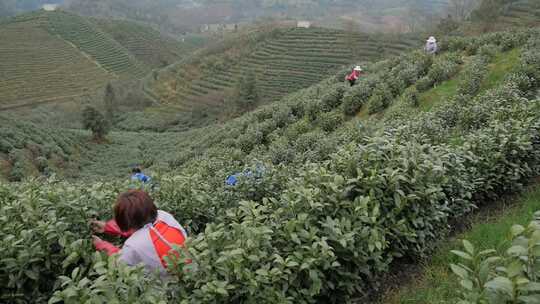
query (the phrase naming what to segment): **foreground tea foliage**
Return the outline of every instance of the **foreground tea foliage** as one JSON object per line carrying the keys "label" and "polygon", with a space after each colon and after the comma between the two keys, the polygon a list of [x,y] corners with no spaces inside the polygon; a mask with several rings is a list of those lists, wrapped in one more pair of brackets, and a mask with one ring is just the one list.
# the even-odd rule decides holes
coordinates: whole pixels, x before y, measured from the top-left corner
{"label": "foreground tea foliage", "polygon": [[538,272],[540,257],[540,213],[536,213],[535,219],[526,227],[519,225],[514,225],[511,230],[509,243],[504,252],[500,253],[493,249],[478,252],[472,244],[464,239],[464,251],[455,250],[451,252],[460,257],[461,263],[450,265],[452,270],[460,279],[462,297],[458,304],[474,304],[478,303],[495,304],[518,303],[537,303],[540,298],[540,284],[538,280]]}

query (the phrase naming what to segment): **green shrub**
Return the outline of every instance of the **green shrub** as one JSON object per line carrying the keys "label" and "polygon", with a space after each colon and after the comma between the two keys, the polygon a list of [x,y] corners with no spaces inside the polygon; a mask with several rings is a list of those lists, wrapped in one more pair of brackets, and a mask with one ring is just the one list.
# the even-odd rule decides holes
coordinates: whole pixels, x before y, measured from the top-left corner
{"label": "green shrub", "polygon": [[341,113],[336,111],[332,112],[330,112],[321,114],[318,119],[317,123],[322,130],[326,132],[331,132],[333,131],[341,125],[343,121],[343,117]]}
{"label": "green shrub", "polygon": [[40,172],[44,172],[48,166],[48,161],[45,157],[41,156],[39,157],[37,157],[35,161],[36,163],[37,168]]}
{"label": "green shrub", "polygon": [[272,142],[272,143],[269,147],[269,155],[271,160],[274,165],[283,164],[287,164],[291,162],[294,158],[295,154],[294,150],[290,146],[288,140],[282,137]]}
{"label": "green shrub", "polygon": [[442,82],[451,78],[458,70],[459,65],[460,61],[456,54],[450,54],[437,58],[426,76],[429,78],[436,84]]}
{"label": "green shrub", "polygon": [[447,43],[448,47],[446,48],[445,44],[443,43],[442,47],[443,46],[442,50],[447,50],[451,52],[453,52],[462,51],[466,49],[469,43],[470,43],[468,39],[464,37],[453,37],[449,38]]}
{"label": "green shrub", "polygon": [[282,128],[286,126],[293,121],[294,117],[292,115],[292,111],[290,107],[286,105],[280,105],[280,106],[273,108],[273,110],[272,119],[277,127]]}
{"label": "green shrub", "polygon": [[[540,86],[540,51],[536,48],[530,48],[524,52],[521,56],[520,61],[519,72],[525,73],[530,79],[533,79],[536,86]],[[535,46],[530,46],[533,47]]]}
{"label": "green shrub", "polygon": [[245,133],[238,138],[238,142],[237,146],[245,153],[249,153],[256,145],[261,144],[263,143],[264,139],[264,134],[261,130],[254,128],[248,128]]}
{"label": "green shrub", "polygon": [[83,110],[82,117],[82,122],[83,128],[92,131],[93,135],[96,139],[101,139],[108,133],[110,128],[109,124],[103,115],[93,107],[88,106]]}
{"label": "green shrub", "polygon": [[392,100],[393,97],[390,89],[386,83],[383,83],[375,88],[372,95],[369,100],[368,103],[369,114],[377,113],[387,108]]}
{"label": "green shrub", "polygon": [[344,84],[340,83],[340,84],[333,85],[332,87],[328,88],[329,90],[322,95],[321,100],[325,113],[326,112],[330,111],[338,107],[342,102],[343,96],[346,90],[346,86]]}
{"label": "green shrub", "polygon": [[498,47],[494,44],[488,44],[481,46],[478,50],[478,55],[485,58],[487,62],[491,62],[495,57],[499,51],[499,47]]}
{"label": "green shrub", "polygon": [[316,99],[314,100],[310,100],[308,104],[307,102],[306,109],[307,118],[308,117],[310,121],[314,121],[318,118],[319,114],[323,112],[324,106],[320,100]]}
{"label": "green shrub", "polygon": [[477,94],[487,73],[487,66],[488,62],[486,58],[482,56],[476,56],[472,61],[463,73],[459,81],[457,93],[463,95],[469,96],[473,96]]}
{"label": "green shrub", "polygon": [[[116,256],[106,258],[102,255],[97,253],[94,256],[93,265],[91,271],[85,275],[80,268],[75,268],[69,276],[64,276],[60,278],[63,289],[54,293],[48,303],[52,304],[57,303],[80,303],[84,302],[105,303],[117,302],[120,303],[128,303],[151,304],[156,303],[163,304],[167,304],[167,284],[164,284],[160,279],[153,276],[145,274],[143,267],[130,267],[118,261]],[[93,281],[100,283],[88,284]]]}
{"label": "green shrub", "polygon": [[535,219],[528,226],[514,225],[509,232],[510,240],[504,251],[500,254],[494,249],[479,251],[474,245],[467,241],[463,241],[464,251],[454,250],[451,252],[458,257],[460,262],[456,264],[450,264],[451,269],[460,280],[460,303],[534,303],[540,296],[540,285],[537,281],[540,264],[540,213],[535,213]]}
{"label": "green shrub", "polygon": [[325,136],[324,132],[320,131],[310,131],[312,132],[305,133],[299,136],[295,143],[294,142],[295,148],[299,154],[302,154],[307,153],[314,150],[316,147],[319,141],[321,141],[324,137]]}
{"label": "green shrub", "polygon": [[528,76],[524,73],[513,73],[511,74],[510,74],[506,77],[505,82],[511,84],[515,85],[520,91],[525,92],[532,91],[535,86],[535,82]]}
{"label": "green shrub", "polygon": [[410,87],[406,90],[405,91],[402,98],[403,98],[403,101],[408,105],[414,107],[418,107],[419,105],[419,94],[416,88],[417,87],[412,86],[414,87]]}
{"label": "green shrub", "polygon": [[293,124],[289,125],[289,126],[285,131],[285,135],[290,141],[294,141],[295,140],[301,135],[308,132],[312,129],[312,125],[310,123],[307,119],[302,119]]}
{"label": "green shrub", "polygon": [[434,80],[427,76],[425,76],[417,81],[416,86],[417,90],[421,92],[424,92],[428,90],[433,87],[434,81]]}
{"label": "green shrub", "polygon": [[14,148],[12,144],[10,142],[3,138],[0,138],[0,152],[7,153],[8,153]]}
{"label": "green shrub", "polygon": [[357,114],[365,103],[368,101],[376,85],[377,79],[370,78],[366,80],[361,80],[358,85],[354,86],[345,93],[343,97],[343,102],[342,106],[344,114],[352,116]]}

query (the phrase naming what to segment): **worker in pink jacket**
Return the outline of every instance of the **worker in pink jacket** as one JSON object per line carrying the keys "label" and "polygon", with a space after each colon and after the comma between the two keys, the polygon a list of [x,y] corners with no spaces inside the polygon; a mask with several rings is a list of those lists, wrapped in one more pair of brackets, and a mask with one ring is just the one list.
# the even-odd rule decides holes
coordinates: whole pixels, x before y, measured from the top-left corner
{"label": "worker in pink jacket", "polygon": [[97,221],[92,221],[93,230],[97,233],[104,233],[114,236],[119,236],[127,238],[123,246],[119,248],[108,242],[94,235],[93,240],[94,245],[98,251],[105,251],[108,255],[119,254],[120,260],[132,266],[143,264],[148,272],[154,272],[158,270],[161,274],[166,274],[166,264],[164,257],[170,254],[176,254],[172,250],[174,245],[183,246],[187,235],[186,231],[174,218],[171,214],[157,209],[153,201],[147,193],[141,190],[131,190],[119,195],[114,210],[114,219],[107,222]]}
{"label": "worker in pink jacket", "polygon": [[355,66],[351,73],[346,76],[346,80],[349,81],[351,87],[355,85],[356,82],[360,77],[363,73],[363,71],[361,67],[359,66]]}

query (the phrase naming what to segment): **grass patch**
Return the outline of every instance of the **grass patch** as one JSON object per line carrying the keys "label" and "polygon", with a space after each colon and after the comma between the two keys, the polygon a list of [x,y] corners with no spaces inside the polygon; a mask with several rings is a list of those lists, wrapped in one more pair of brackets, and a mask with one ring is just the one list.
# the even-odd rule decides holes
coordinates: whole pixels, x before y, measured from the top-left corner
{"label": "grass patch", "polygon": [[498,249],[503,247],[508,238],[508,233],[512,225],[517,224],[527,225],[533,218],[533,214],[540,209],[540,185],[536,185],[530,189],[516,200],[512,202],[502,202],[497,204],[497,208],[492,208],[473,217],[471,229],[453,238],[436,251],[427,265],[423,266],[421,275],[409,283],[396,290],[392,290],[383,297],[381,303],[392,304],[410,304],[415,303],[436,304],[455,303],[459,286],[457,279],[449,268],[449,264],[458,262],[456,257],[451,254],[449,250],[461,248],[461,240],[466,239],[470,241],[480,250],[492,248]]}
{"label": "grass patch", "polygon": [[428,111],[432,109],[434,105],[438,104],[440,101],[445,100],[453,96],[457,93],[459,82],[459,77],[454,77],[421,94],[419,98],[420,109],[424,111]]}
{"label": "grass patch", "polygon": [[503,81],[507,74],[511,72],[519,63],[520,53],[520,49],[515,49],[504,53],[498,54],[494,60],[489,66],[488,73],[482,84],[480,94],[484,91],[494,88],[498,84]]}
{"label": "grass patch", "polygon": [[[497,54],[492,63],[488,64],[488,72],[483,82],[479,94],[493,88],[503,81],[507,74],[513,70],[515,66],[519,64],[520,50],[518,49],[513,49],[512,51]],[[459,86],[460,76],[459,72],[455,77],[421,94],[419,100],[421,110],[426,111],[431,110],[434,106],[442,101],[452,97],[456,94]]]}

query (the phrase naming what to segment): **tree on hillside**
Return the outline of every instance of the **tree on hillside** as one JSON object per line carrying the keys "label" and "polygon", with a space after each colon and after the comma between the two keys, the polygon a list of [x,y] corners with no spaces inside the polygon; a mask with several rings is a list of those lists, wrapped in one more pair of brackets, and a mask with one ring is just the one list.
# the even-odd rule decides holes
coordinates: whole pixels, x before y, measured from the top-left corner
{"label": "tree on hillside", "polygon": [[449,15],[445,18],[441,19],[438,25],[437,26],[437,31],[445,35],[446,35],[459,28],[460,23],[456,21],[454,17],[450,15]]}
{"label": "tree on hillside", "polygon": [[480,4],[477,7],[471,15],[473,19],[482,22],[486,26],[486,30],[496,23],[496,22],[503,11],[504,7],[508,6],[517,1],[518,0],[481,0]]}
{"label": "tree on hillside", "polygon": [[104,103],[107,121],[112,124],[114,121],[115,114],[116,110],[116,95],[112,86],[111,83],[108,83],[105,89],[104,99]]}
{"label": "tree on hillside", "polygon": [[95,140],[102,140],[109,131],[109,124],[103,115],[97,110],[93,106],[88,106],[83,110],[82,117],[83,128],[90,130],[93,134]]}
{"label": "tree on hillside", "polygon": [[235,95],[237,107],[242,111],[248,111],[253,109],[258,101],[259,97],[257,86],[257,81],[256,76],[254,71],[250,70],[250,71],[240,78],[238,82]]}
{"label": "tree on hillside", "polygon": [[480,1],[476,0],[450,0],[449,4],[450,12],[453,17],[454,20],[459,22],[464,20],[468,18],[471,13],[478,3]]}

